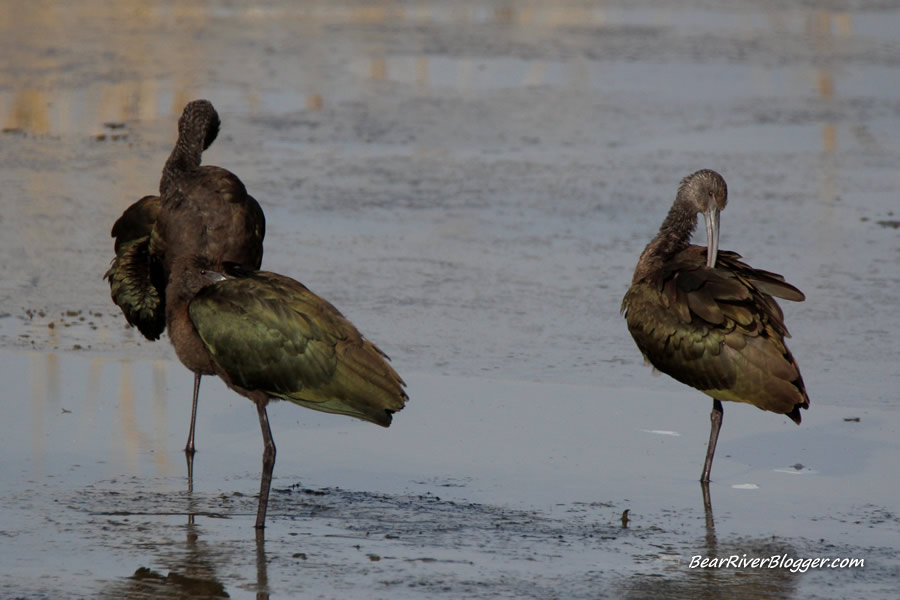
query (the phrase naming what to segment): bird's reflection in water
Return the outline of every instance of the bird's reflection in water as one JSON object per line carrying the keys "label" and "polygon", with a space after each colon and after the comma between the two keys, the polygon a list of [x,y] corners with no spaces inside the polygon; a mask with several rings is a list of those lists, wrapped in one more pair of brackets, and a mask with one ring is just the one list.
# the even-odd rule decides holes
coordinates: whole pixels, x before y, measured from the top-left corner
{"label": "bird's reflection in water", "polygon": [[[798,556],[798,552],[784,540],[776,537],[752,538],[736,536],[721,540],[716,532],[709,483],[700,482],[704,508],[705,526],[704,534],[695,545],[686,548],[679,544],[676,551],[679,555],[675,561],[662,561],[663,568],[659,569],[660,561],[651,562],[653,569],[645,573],[638,573],[625,577],[613,586],[616,591],[615,597],[627,599],[660,598],[694,600],[701,598],[791,598],[796,596],[799,574],[783,568],[754,568],[731,565],[711,568],[692,567],[690,562],[697,557],[713,559],[744,558],[770,558],[777,555]],[[669,546],[662,539],[659,547]]]}
{"label": "bird's reflection in water", "polygon": [[700,484],[703,497],[706,525],[706,531],[707,545],[710,551],[714,550],[716,541],[715,526],[709,486],[709,482],[705,481],[701,481]]}
{"label": "bird's reflection in water", "polygon": [[120,598],[139,599],[143,598],[170,599],[229,598],[230,596],[217,575],[214,554],[206,544],[201,541],[196,526],[190,522],[185,526],[186,540],[183,544],[177,543],[165,547],[160,546],[161,554],[151,558],[152,562],[162,563],[163,568],[138,567],[131,576],[112,585],[99,595],[103,598]]}
{"label": "bird's reflection in water", "polygon": [[[128,577],[120,580],[103,590],[97,597],[103,598],[156,599],[162,600],[169,599],[190,600],[231,598],[218,572],[226,570],[232,571],[232,567],[224,564],[228,556],[213,544],[203,541],[201,536],[203,528],[195,523],[196,517],[204,515],[193,498],[188,497],[188,520],[184,527],[185,537],[184,542],[167,542],[158,544],[154,555],[148,557],[146,561],[162,566],[153,568],[141,565]],[[267,600],[269,596],[267,568],[268,560],[265,549],[264,530],[256,530],[255,542],[256,548],[256,599]]]}
{"label": "bird's reflection in water", "polygon": [[[255,531],[257,587],[256,600],[267,600],[269,596],[267,572],[267,558],[265,550],[265,538],[264,529],[258,527]],[[197,504],[193,495],[193,472],[194,452],[186,452],[188,491],[188,522],[187,526],[188,532],[188,544],[192,541],[196,544],[197,538],[195,523],[195,518],[201,511],[197,508]]]}
{"label": "bird's reflection in water", "polygon": [[[187,467],[187,474],[188,494],[193,494],[193,472],[194,452],[185,452]],[[193,516],[192,514],[189,514],[190,522],[192,522]]]}
{"label": "bird's reflection in water", "polygon": [[257,600],[268,600],[269,596],[267,574],[267,559],[265,549],[264,529],[259,528],[255,530],[256,534],[256,552],[257,580],[257,589],[256,596]]}

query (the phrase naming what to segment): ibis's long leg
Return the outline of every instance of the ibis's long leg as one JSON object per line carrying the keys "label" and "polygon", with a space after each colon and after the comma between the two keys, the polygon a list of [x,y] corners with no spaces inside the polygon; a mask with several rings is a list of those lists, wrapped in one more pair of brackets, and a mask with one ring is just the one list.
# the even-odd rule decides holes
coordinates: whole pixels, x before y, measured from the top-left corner
{"label": "ibis's long leg", "polygon": [[260,487],[258,511],[255,527],[259,529],[264,528],[268,501],[275,461],[276,449],[268,420],[265,404],[264,402],[257,402],[259,419],[264,442],[263,463],[263,467]]}
{"label": "ibis's long leg", "polygon": [[198,404],[198,399],[201,376],[199,373],[195,373],[193,392],[192,407],[189,435],[185,448],[185,452],[191,457],[195,452],[195,442],[194,444],[196,419]]}
{"label": "ibis's long leg", "polygon": [[723,405],[718,399],[714,399],[713,408],[710,415],[711,429],[709,441],[703,470],[700,481],[703,482],[709,482],[710,478],[710,472],[717,441],[723,418]]}

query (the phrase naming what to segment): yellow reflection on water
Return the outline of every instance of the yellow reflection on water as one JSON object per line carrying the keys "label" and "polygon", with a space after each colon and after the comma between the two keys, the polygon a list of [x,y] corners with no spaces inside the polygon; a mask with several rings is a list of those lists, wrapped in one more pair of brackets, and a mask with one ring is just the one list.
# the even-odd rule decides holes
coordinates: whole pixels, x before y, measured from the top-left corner
{"label": "yellow reflection on water", "polygon": [[168,417],[166,397],[166,362],[157,360],[152,363],[152,387],[153,435],[151,439],[151,444],[160,444],[153,452],[153,460],[159,476],[166,476],[173,473],[173,467],[165,444],[160,443],[167,439],[169,431],[168,426]]}
{"label": "yellow reflection on water", "polygon": [[[821,98],[831,105],[835,99],[835,69],[830,58],[834,52],[836,38],[852,36],[852,27],[849,15],[820,9],[811,15],[807,27],[811,40],[819,55],[823,58],[817,71],[816,78],[817,89]],[[827,153],[834,153],[837,149],[837,129],[834,121],[823,122],[822,138],[823,150]]]}
{"label": "yellow reflection on water", "polygon": [[[142,470],[142,464],[151,463],[157,476],[167,477],[180,472],[181,468],[173,466],[170,457],[170,426],[167,409],[166,370],[168,363],[159,360],[151,363],[125,361],[96,357],[89,360],[61,358],[58,354],[29,353],[30,373],[30,394],[29,400],[31,454],[34,474],[39,477],[71,465],[65,462],[48,467],[48,456],[63,457],[70,452],[85,452],[100,461],[109,462],[116,471],[134,475],[146,475]],[[183,403],[189,407],[189,398]]]}
{"label": "yellow reflection on water", "polygon": [[[20,130],[37,135],[75,133],[103,136],[105,124],[178,116],[183,106],[216,81],[209,68],[228,54],[229,36],[210,35],[225,21],[260,28],[275,23],[301,33],[304,37],[327,36],[327,26],[338,24],[366,26],[395,23],[464,24],[497,24],[539,29],[598,25],[606,19],[603,7],[563,3],[492,6],[479,2],[425,3],[407,7],[391,1],[335,3],[305,2],[276,4],[272,6],[159,3],[129,0],[112,3],[96,0],[72,2],[50,1],[0,3],[0,33],[12,55],[4,57],[17,68],[0,71],[0,121],[6,130]],[[300,57],[303,65],[302,78],[310,80],[315,89],[304,89],[299,95],[313,111],[323,107],[321,84],[315,74],[328,61],[313,54]],[[380,46],[363,45],[362,50],[369,62],[368,79],[382,81],[391,78],[391,59]],[[428,56],[415,56],[412,78],[421,91],[433,80]],[[459,66],[456,81],[465,91],[473,85],[474,61],[465,58]],[[251,87],[238,93],[246,106],[257,111],[264,101],[259,92]],[[536,63],[524,76],[523,85],[542,83],[548,65]]]}
{"label": "yellow reflection on water", "polygon": [[6,109],[3,121],[3,129],[14,130],[21,129],[41,134],[51,131],[51,121],[48,108],[48,104],[43,93],[33,89],[26,89],[13,93],[4,103]]}
{"label": "yellow reflection on water", "polygon": [[[0,121],[5,129],[22,130],[32,134],[65,133],[100,133],[103,123],[163,116],[180,109],[193,95],[193,78],[198,64],[205,60],[204,45],[195,44],[196,28],[204,26],[210,18],[210,7],[204,5],[200,11],[177,4],[164,11],[152,3],[125,1],[112,3],[88,0],[83,2],[0,2],[0,35],[5,40],[6,58],[16,68],[0,70]],[[176,82],[169,102],[159,102],[164,91],[159,83],[173,78]],[[165,36],[159,35],[167,23],[177,24]]]}
{"label": "yellow reflection on water", "polygon": [[[838,13],[828,10],[820,10],[813,13],[809,19],[807,30],[813,45],[821,59],[816,75],[817,90],[819,95],[831,109],[833,114],[838,114],[836,70],[832,57],[839,42],[838,38],[847,38],[853,35],[851,17],[845,13]],[[837,170],[838,128],[835,120],[831,119],[822,123],[823,176],[820,197],[824,206],[831,206],[838,193]],[[831,236],[821,236],[826,239]]]}
{"label": "yellow reflection on water", "polygon": [[139,469],[140,434],[135,415],[135,387],[132,361],[121,361],[120,366],[121,377],[120,382],[120,388],[118,396],[119,404],[118,409],[119,425],[117,433],[121,438],[124,453],[121,458],[131,473],[138,473]]}

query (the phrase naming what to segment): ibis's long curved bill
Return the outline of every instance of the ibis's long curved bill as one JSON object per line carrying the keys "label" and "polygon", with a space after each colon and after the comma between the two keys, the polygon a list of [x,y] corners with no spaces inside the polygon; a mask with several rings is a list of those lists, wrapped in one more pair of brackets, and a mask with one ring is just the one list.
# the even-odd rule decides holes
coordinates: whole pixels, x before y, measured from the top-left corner
{"label": "ibis's long curved bill", "polygon": [[712,208],[704,211],[704,215],[707,234],[707,266],[711,268],[715,267],[719,241],[719,228],[720,212],[718,208]]}

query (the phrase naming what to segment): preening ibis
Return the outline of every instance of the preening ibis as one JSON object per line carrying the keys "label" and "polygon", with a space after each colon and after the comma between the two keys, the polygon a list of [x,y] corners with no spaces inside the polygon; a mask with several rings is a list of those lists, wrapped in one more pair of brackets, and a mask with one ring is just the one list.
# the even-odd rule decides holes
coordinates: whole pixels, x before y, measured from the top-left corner
{"label": "preening ibis", "polygon": [[[220,119],[212,104],[206,100],[195,100],[186,105],[179,120],[177,141],[163,169],[160,184],[160,196],[146,196],[128,208],[114,225],[112,234],[116,239],[116,256],[105,276],[109,281],[113,300],[123,311],[128,322],[136,327],[150,340],[158,339],[167,324],[166,296],[173,265],[183,257],[203,256],[214,268],[222,270],[227,261],[259,268],[262,260],[265,219],[261,208],[236,175],[217,166],[201,166],[202,152],[212,144],[219,132]],[[203,365],[184,362],[195,374],[190,431],[185,450],[191,456],[195,450],[194,435],[200,378],[214,372],[202,370]]]}
{"label": "preening ibis", "polygon": [[[722,176],[711,170],[700,170],[682,179],[674,202],[658,233],[643,251],[635,269],[631,286],[623,299],[622,308],[629,330],[641,352],[656,369],[712,397],[711,430],[701,481],[708,482],[723,412],[722,401],[744,402],[765,410],[784,414],[798,424],[802,421],[799,409],[809,408],[809,399],[797,364],[784,341],[788,334],[780,307],[773,296],[792,301],[804,301],[804,295],[780,275],[750,267],[734,252],[718,250],[719,214],[727,204],[727,186]],[[707,248],[689,244],[700,212],[704,215],[707,234]]]}

